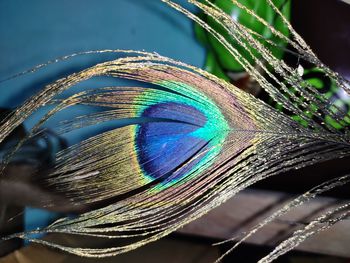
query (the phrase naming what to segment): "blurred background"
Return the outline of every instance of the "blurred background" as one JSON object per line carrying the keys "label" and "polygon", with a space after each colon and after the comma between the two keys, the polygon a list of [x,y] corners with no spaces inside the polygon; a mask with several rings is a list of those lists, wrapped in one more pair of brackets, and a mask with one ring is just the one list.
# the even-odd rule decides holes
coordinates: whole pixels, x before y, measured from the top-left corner
{"label": "blurred background", "polygon": [[[211,50],[210,43],[203,43],[192,21],[157,0],[64,0],[58,1],[36,0],[31,1],[19,0],[0,0],[0,81],[16,74],[51,60],[70,54],[92,50],[123,49],[143,50],[153,52],[199,67],[208,69],[208,50]],[[63,254],[41,246],[24,244],[20,239],[9,242],[0,242],[0,256],[6,256],[0,262],[142,262],[212,262],[232,245],[232,243],[214,247],[210,245],[214,242],[222,240],[245,230],[286,200],[318,183],[348,171],[349,160],[324,164],[295,172],[291,172],[282,177],[269,179],[248,190],[236,199],[169,237],[128,254],[105,260],[90,260]],[[350,80],[350,5],[338,0],[291,0],[290,18],[294,27],[312,47],[321,60]],[[104,54],[79,56],[71,59],[50,65],[39,71],[0,83],[0,117],[7,114],[26,99],[52,81],[100,62],[115,58],[114,54]],[[339,189],[315,201],[310,205],[280,221],[224,259],[224,262],[255,262],[270,251],[273,245],[299,225],[305,224],[311,215],[315,215],[348,197],[348,189]],[[289,253],[276,262],[350,262],[350,236],[343,233],[349,233],[350,226],[347,222],[332,232],[307,242],[300,250]],[[4,205],[0,198],[1,216],[0,235],[46,225],[60,215],[63,211],[50,212],[19,204],[9,207]],[[54,152],[86,137],[93,131],[86,130],[82,133],[72,133],[69,137],[59,138],[50,134],[48,141],[34,143],[23,152],[23,159],[32,158],[34,162],[22,164],[21,159],[7,172],[16,175],[22,172],[24,177],[33,172],[31,167],[45,166],[52,162]],[[26,131],[42,116],[44,112],[38,112],[17,130],[2,149],[7,149],[12,143],[25,135]],[[96,78],[85,82],[74,91],[107,84],[110,80]],[[89,112],[86,107],[76,107],[67,113],[72,116]],[[60,115],[48,122],[47,127],[65,117]],[[191,10],[198,12],[191,5],[179,0]],[[303,183],[294,178],[303,175]],[[16,215],[16,220],[7,220]],[[255,94],[265,100],[263,95]],[[123,85],[122,80],[116,85]],[[237,79],[231,81],[237,84]]]}

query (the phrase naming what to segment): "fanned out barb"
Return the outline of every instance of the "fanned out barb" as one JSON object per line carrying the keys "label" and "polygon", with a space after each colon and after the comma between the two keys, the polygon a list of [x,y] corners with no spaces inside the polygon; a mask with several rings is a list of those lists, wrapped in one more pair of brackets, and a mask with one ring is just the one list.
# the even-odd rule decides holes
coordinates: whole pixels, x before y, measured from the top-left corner
{"label": "fanned out barb", "polygon": [[[270,96],[276,103],[296,115],[308,125],[310,129],[338,131],[323,119],[325,115],[330,116],[335,122],[340,124],[344,116],[349,117],[348,113],[335,104],[330,107],[330,101],[324,96],[314,87],[305,81],[299,73],[298,68],[300,64],[296,67],[292,67],[282,60],[275,57],[271,51],[263,45],[274,45],[274,43],[265,39],[264,37],[240,24],[208,0],[199,1],[197,0],[188,0],[188,2],[196,6],[212,19],[217,22],[218,26],[214,28],[203,20],[180,5],[170,0],[161,0],[174,8],[183,13],[200,25],[214,36],[258,83]],[[276,13],[282,20],[291,33],[292,38],[289,38],[279,31],[270,25],[262,18],[255,14],[253,10],[249,10],[241,1],[235,0],[227,0],[240,8],[268,30],[272,34],[289,44],[294,49],[293,54],[304,62],[313,64],[318,68],[325,72],[326,76],[334,80],[338,86],[342,88],[349,94],[350,87],[349,82],[330,69],[320,61],[310,48],[292,27],[274,4],[272,0],[263,0],[266,4],[271,6]],[[248,60],[238,50],[244,50],[252,58]],[[230,44],[230,39],[234,40],[236,45]],[[293,87],[296,91],[295,93],[288,87]],[[225,37],[227,34],[230,38]]]}
{"label": "fanned out barb", "polygon": [[[92,137],[58,153],[56,167],[46,176],[40,178],[41,183],[68,198],[74,204],[89,205],[93,210],[73,219],[69,218],[62,219],[42,230],[34,232],[52,232],[108,238],[117,238],[125,240],[126,244],[106,249],[65,247],[58,244],[51,245],[78,255],[94,257],[113,255],[125,252],[162,237],[204,214],[254,182],[285,170],[301,167],[320,161],[348,154],[348,144],[340,136],[327,132],[322,133],[310,131],[251,96],[199,69],[153,54],[144,54],[126,57],[102,63],[59,80],[49,85],[39,94],[31,98],[1,125],[2,130],[10,131],[39,108],[46,105],[57,104],[38,123],[30,133],[35,134],[42,125],[57,112],[76,105],[100,106],[104,111],[71,119],[57,125],[56,132],[62,134],[88,126],[114,120],[129,120],[126,124]],[[109,87],[93,89],[75,94],[65,99],[54,99],[58,94],[89,78],[103,75],[152,83],[153,87]],[[29,238],[28,232],[11,236]],[[32,241],[47,244],[47,241],[33,239]]]}
{"label": "fanned out barb", "polygon": [[[224,12],[209,0],[187,0],[217,23],[214,28],[199,16],[192,13],[173,1],[169,0],[162,0],[172,7],[186,15],[213,35],[221,44],[259,84],[279,106],[287,109],[288,115],[295,115],[300,122],[311,131],[317,131],[321,133],[328,131],[334,134],[343,134],[343,140],[348,141],[348,127],[349,113],[344,110],[341,105],[335,105],[331,99],[303,79],[303,73],[298,70],[303,68],[303,63],[314,66],[328,78],[334,81],[338,87],[350,95],[350,88],[349,81],[330,69],[320,61],[303,39],[294,29],[275,4],[273,0],[263,0],[265,4],[270,6],[284,23],[285,27],[291,34],[292,38],[288,38],[284,32],[278,30],[247,7],[245,1],[235,0],[227,0],[245,12],[278,39],[287,43],[294,50],[285,50],[298,58],[298,64],[294,67],[289,66],[286,62],[274,56],[273,52],[268,48],[269,44],[273,48],[279,47],[276,43],[269,40],[263,36],[239,23],[235,19]],[[348,203],[338,207],[313,221],[303,229],[295,232],[292,237],[281,243],[273,252],[258,262],[270,262],[297,246],[304,240],[311,236],[329,228],[334,224],[349,216]],[[348,183],[348,176],[325,182],[289,203],[280,210],[272,215],[255,227],[218,260],[219,261],[241,243],[267,224],[288,211],[321,193]],[[244,50],[248,55],[250,59],[246,59],[240,50]],[[334,156],[335,159],[342,156]]]}
{"label": "fanned out barb", "polygon": [[[325,182],[313,188],[289,202],[283,205],[282,207],[255,226],[250,231],[241,234],[242,238],[235,237],[215,244],[217,245],[233,241],[237,241],[234,246],[224,253],[216,262],[218,262],[238,247],[243,242],[249,238],[265,226],[274,220],[284,215],[293,209],[306,203],[317,196],[333,189],[344,185],[350,182],[350,175],[346,175],[341,177],[335,178]],[[272,252],[267,256],[263,258],[260,262],[271,262],[279,256],[284,254],[298,245],[310,236],[329,228],[339,221],[348,217],[348,205],[344,200],[344,203],[339,205],[326,213],[326,214],[314,220],[304,227],[304,229],[296,231],[292,237],[282,243]],[[341,217],[339,212],[345,212]]]}
{"label": "fanned out barb", "polygon": [[[56,125],[55,132],[62,135],[75,130],[117,120],[121,122],[112,129],[91,137],[58,153],[55,167],[47,174],[38,179],[41,185],[53,190],[76,205],[85,205],[92,210],[74,218],[63,218],[43,229],[27,233],[19,233],[6,238],[19,237],[58,248],[77,255],[92,257],[110,256],[126,252],[163,237],[213,209],[255,182],[290,169],[296,169],[326,160],[348,156],[350,152],[349,141],[346,132],[340,132],[321,120],[324,114],[330,115],[336,121],[342,121],[327,105],[327,99],[314,88],[303,81],[295,69],[277,59],[257,40],[258,36],[233,20],[210,2],[189,0],[214,19],[253,56],[251,49],[256,49],[263,57],[255,59],[259,69],[248,63],[230,43],[217,32],[194,15],[171,1],[165,1],[203,26],[217,38],[271,96],[274,100],[293,113],[298,115],[309,124],[305,127],[294,121],[287,115],[272,108],[250,95],[200,69],[158,55],[145,52],[119,51],[124,57],[102,63],[73,74],[48,85],[39,93],[31,98],[0,123],[0,143],[4,140],[14,129],[38,110],[47,107],[47,114],[39,120],[30,132],[29,136],[18,144],[5,161],[5,165],[27,139],[37,134],[45,123],[59,112],[78,105],[98,107],[101,111],[69,119]],[[108,248],[88,247],[69,247],[58,243],[32,238],[30,233],[60,233],[109,239],[118,239],[118,244]],[[97,76],[135,80],[152,86],[104,87],[76,93],[66,98],[57,97],[67,90],[74,90],[75,85]],[[285,21],[296,40],[286,39],[305,60],[314,63],[341,86],[345,87],[344,80],[321,63],[304,42]],[[347,205],[327,215],[321,220],[331,220],[332,216],[341,213],[340,218],[344,218]],[[306,114],[305,109],[315,108],[312,104],[318,107],[312,114]],[[272,28],[266,25],[277,37],[286,38]],[[287,87],[287,83],[297,89],[298,93],[292,93]],[[243,5],[237,1],[231,0],[243,9]],[[316,231],[323,229],[314,223]],[[277,250],[272,257],[279,255]]]}

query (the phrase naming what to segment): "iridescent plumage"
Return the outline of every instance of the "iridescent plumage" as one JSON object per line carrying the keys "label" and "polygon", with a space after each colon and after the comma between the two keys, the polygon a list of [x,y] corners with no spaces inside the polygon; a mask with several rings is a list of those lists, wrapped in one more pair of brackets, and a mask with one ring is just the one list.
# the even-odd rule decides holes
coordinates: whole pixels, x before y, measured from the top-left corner
{"label": "iridescent plumage", "polygon": [[[42,183],[69,199],[73,204],[89,206],[92,210],[74,218],[63,218],[44,229],[33,232],[53,232],[105,238],[118,238],[123,243],[106,249],[69,247],[38,239],[32,241],[52,246],[81,256],[98,257],[114,255],[128,251],[160,238],[203,215],[255,182],[287,170],[299,168],[336,157],[339,158],[350,154],[348,134],[341,133],[328,123],[322,121],[322,116],[328,114],[338,123],[342,120],[324,104],[328,99],[300,77],[297,70],[275,56],[262,44],[254,38],[258,36],[232,19],[209,1],[188,0],[223,27],[231,37],[247,51],[253,48],[259,53],[258,57],[251,53],[254,66],[242,56],[223,36],[189,11],[171,1],[164,1],[194,20],[211,33],[269,94],[274,101],[306,122],[305,127],[283,113],[228,83],[200,69],[152,53],[128,51],[114,51],[122,57],[98,64],[48,85],[38,94],[29,99],[10,116],[1,122],[0,143],[14,129],[38,109],[54,105],[32,130],[31,134],[37,133],[42,125],[58,112],[77,105],[98,106],[102,111],[69,119],[56,125],[55,130],[61,135],[77,129],[117,120],[123,121],[111,129],[82,141],[58,153],[55,166],[49,174],[41,178]],[[259,21],[277,37],[290,44],[303,59],[315,64],[341,87],[346,88],[344,80],[320,62],[310,49],[283,17],[270,0],[265,0],[285,23],[295,39],[290,39],[270,26],[253,12],[235,0],[231,1]],[[106,87],[87,90],[62,99],[56,97],[79,83],[97,76],[129,79],[147,83],[150,87],[139,86],[125,87]],[[30,239],[29,232],[10,236]],[[317,108],[311,115],[304,110],[315,104]],[[292,85],[298,92],[292,92],[287,85]],[[296,206],[302,202],[298,202],[288,207]],[[9,157],[16,153],[16,148]]]}

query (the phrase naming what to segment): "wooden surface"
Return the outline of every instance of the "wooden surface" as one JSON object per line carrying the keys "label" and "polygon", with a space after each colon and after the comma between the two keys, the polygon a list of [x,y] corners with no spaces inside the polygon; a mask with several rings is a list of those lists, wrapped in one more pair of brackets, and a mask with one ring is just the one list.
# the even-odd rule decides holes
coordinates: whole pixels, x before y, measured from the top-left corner
{"label": "wooden surface", "polygon": [[165,238],[163,239],[152,243],[125,254],[118,255],[114,257],[100,258],[101,259],[79,257],[58,251],[38,244],[34,244],[16,251],[9,255],[0,259],[0,263],[83,263],[129,263],[133,262],[152,263],[212,263],[219,257],[219,253],[218,249],[209,245],[201,244],[195,244],[191,242],[173,240]]}
{"label": "wooden surface", "polygon": [[[178,232],[180,233],[223,240],[231,238],[238,235],[243,232],[247,231],[261,220],[283,205],[286,201],[291,200],[292,196],[284,193],[264,191],[260,190],[247,190],[242,192],[221,206],[213,210],[205,216],[186,226]],[[295,230],[304,226],[303,222],[308,222],[313,218],[344,200],[338,200],[333,198],[319,197],[306,204],[293,210],[278,220],[273,222],[266,226],[247,240],[248,243],[261,245],[261,244],[274,246],[286,238]],[[323,254],[350,258],[350,220],[346,220],[337,224],[330,229],[309,239],[300,245],[297,249],[303,251],[319,253]],[[302,222],[294,224],[291,222]]]}

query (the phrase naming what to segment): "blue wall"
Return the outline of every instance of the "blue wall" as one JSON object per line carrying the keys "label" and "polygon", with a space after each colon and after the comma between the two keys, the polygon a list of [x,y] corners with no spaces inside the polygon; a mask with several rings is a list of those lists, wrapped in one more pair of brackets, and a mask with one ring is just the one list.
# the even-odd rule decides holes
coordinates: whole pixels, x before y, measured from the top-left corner
{"label": "blue wall", "polygon": [[[105,49],[130,49],[152,51],[199,67],[203,65],[205,53],[203,49],[194,38],[193,26],[191,21],[158,0],[61,0],[57,1],[41,0],[0,0],[0,80],[55,58],[82,51]],[[114,58],[113,55],[103,55],[99,56],[91,55],[77,58],[50,66],[38,72],[7,81],[0,84],[0,107],[14,108],[45,85],[61,77],[104,60]],[[53,214],[43,212],[39,210],[28,209],[26,211],[26,228],[30,229],[47,224],[53,218]],[[67,138],[70,144],[83,139],[83,134],[79,132]],[[33,120],[37,120],[43,113],[43,111],[35,114],[26,124],[27,128],[33,125]],[[70,115],[86,113],[86,109],[75,108],[69,111]],[[87,84],[94,86],[99,84],[97,79]],[[63,119],[68,116],[62,116],[57,119]]]}
{"label": "blue wall", "polygon": [[[81,51],[101,49],[130,49],[152,51],[198,66],[202,66],[204,59],[204,51],[194,38],[193,30],[191,21],[159,0],[62,0],[58,1],[38,0],[0,0],[0,79],[2,79],[57,57]],[[20,78],[0,85],[0,107],[12,107],[18,104],[35,91],[41,88],[40,85],[54,80],[56,76],[64,75],[107,57],[88,56],[83,58],[75,59],[74,63],[70,62],[69,67],[64,63],[52,66],[37,74]]]}

